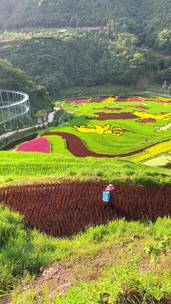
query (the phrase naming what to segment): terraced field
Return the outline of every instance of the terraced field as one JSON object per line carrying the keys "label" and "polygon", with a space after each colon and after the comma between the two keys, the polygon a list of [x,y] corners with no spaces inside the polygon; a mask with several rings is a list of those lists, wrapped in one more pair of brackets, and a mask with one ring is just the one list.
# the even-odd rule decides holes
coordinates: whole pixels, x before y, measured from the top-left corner
{"label": "terraced field", "polygon": [[[171,170],[155,167],[168,165],[171,153],[171,100],[167,98],[143,98],[139,97],[125,98],[108,98],[72,100],[60,101],[55,105],[72,114],[72,120],[40,132],[37,137],[25,142],[18,142],[15,151],[0,151],[0,203],[14,211],[18,211],[22,217],[22,229],[26,229],[23,235],[18,229],[18,213],[13,220],[10,211],[1,206],[1,212],[5,214],[4,224],[2,221],[2,232],[6,224],[12,236],[7,244],[5,233],[0,268],[4,271],[4,260],[8,265],[3,273],[3,279],[0,283],[2,293],[15,285],[17,274],[23,275],[27,270],[29,274],[39,273],[41,269],[56,261],[60,262],[54,269],[56,274],[63,259],[70,259],[73,254],[73,244],[75,244],[75,253],[82,255],[85,249],[84,269],[79,267],[78,258],[73,262],[80,274],[80,269],[87,274],[87,262],[94,254],[98,263],[95,267],[95,271],[91,276],[91,283],[96,278],[98,268],[106,272],[108,264],[103,268],[95,247],[98,245],[106,260],[106,254],[112,258],[110,281],[105,278],[100,283],[103,288],[103,299],[99,286],[94,289],[96,283],[77,285],[80,291],[86,290],[84,303],[91,303],[93,289],[97,295],[97,301],[92,303],[107,303],[113,301],[113,289],[108,289],[116,279],[113,275],[121,265],[119,272],[127,300],[136,298],[141,304],[145,296],[149,303],[170,303],[170,226],[171,207],[170,203],[171,191]],[[102,193],[109,183],[113,184],[115,188],[111,195],[112,199],[107,207],[102,200]],[[54,303],[72,303],[79,290],[68,287],[68,294]],[[14,246],[13,235],[17,230],[19,235]],[[125,285],[125,273],[128,269],[130,276],[126,280],[130,283]],[[42,291],[33,294],[39,302]],[[59,277],[54,276],[56,286],[60,284]],[[38,266],[34,270],[33,257],[36,259]],[[13,250],[15,259],[11,260],[11,247]],[[74,234],[89,230],[78,237]],[[14,297],[14,303],[25,303],[27,299],[16,302]],[[24,235],[24,239],[22,248],[20,238]],[[133,291],[129,288],[125,290],[125,286],[134,287]],[[125,298],[121,298],[120,303],[125,303]],[[27,228],[37,228],[40,232],[33,230]],[[70,270],[66,268],[67,279]],[[133,272],[136,268],[138,272],[133,276]],[[65,277],[64,286],[68,282]],[[20,295],[25,297],[25,291]],[[112,239],[107,240],[110,234]],[[147,298],[147,285],[149,297]],[[51,236],[60,237],[55,239]],[[70,237],[71,241],[66,238]]]}
{"label": "terraced field", "polygon": [[[171,99],[167,98],[144,98],[140,97],[124,98],[109,98],[69,100],[57,103],[58,107],[62,108],[73,115],[73,119],[67,123],[61,125],[56,128],[49,129],[42,135],[47,137],[51,141],[52,147],[55,143],[55,137],[62,137],[66,143],[66,148],[64,152],[68,150],[73,156],[80,157],[85,157],[89,156],[96,157],[106,157],[110,158],[121,157],[127,158],[136,163],[143,163],[150,159],[163,155],[167,155],[171,150],[171,144],[170,140],[171,134]],[[59,152],[56,144],[56,153]],[[53,136],[52,142],[49,137]]]}

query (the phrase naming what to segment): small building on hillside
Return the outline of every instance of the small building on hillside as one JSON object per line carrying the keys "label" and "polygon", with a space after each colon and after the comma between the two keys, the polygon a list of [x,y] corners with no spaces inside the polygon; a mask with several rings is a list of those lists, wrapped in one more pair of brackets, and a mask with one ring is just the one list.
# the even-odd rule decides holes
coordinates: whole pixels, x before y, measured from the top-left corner
{"label": "small building on hillside", "polygon": [[36,116],[37,120],[37,124],[40,125],[42,125],[48,122],[48,114],[46,110],[41,110],[37,112],[35,116]]}

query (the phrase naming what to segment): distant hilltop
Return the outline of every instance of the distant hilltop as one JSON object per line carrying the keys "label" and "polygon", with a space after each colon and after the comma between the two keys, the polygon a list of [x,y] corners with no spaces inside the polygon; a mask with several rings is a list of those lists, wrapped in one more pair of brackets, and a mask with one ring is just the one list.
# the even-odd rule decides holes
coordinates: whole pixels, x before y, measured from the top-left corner
{"label": "distant hilltop", "polygon": [[74,0],[76,1],[66,0],[61,1],[57,0],[51,0],[47,1],[43,0],[27,0],[23,1],[19,0],[1,0],[0,7],[0,29],[5,31],[15,29],[42,27],[87,27],[85,26],[93,27],[104,26],[111,19],[120,23],[124,29],[133,30],[138,29],[143,26],[146,28],[154,29],[155,27],[160,28],[169,26],[170,22],[170,11],[171,9],[170,0],[126,0],[122,1],[118,0]]}

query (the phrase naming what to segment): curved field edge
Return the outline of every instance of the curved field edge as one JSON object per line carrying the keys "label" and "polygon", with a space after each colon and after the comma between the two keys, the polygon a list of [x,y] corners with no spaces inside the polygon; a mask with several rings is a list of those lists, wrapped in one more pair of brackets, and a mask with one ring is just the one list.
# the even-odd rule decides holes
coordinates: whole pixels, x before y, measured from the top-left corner
{"label": "curved field edge", "polygon": [[[0,269],[1,279],[0,284],[1,296],[8,294],[17,284],[18,288],[14,290],[8,303],[16,304],[23,303],[32,304],[34,298],[34,303],[40,303],[40,299],[51,304],[77,303],[84,304],[91,303],[98,304],[102,296],[108,295],[109,299],[115,302],[119,295],[132,288],[141,292],[145,291],[155,299],[159,300],[171,294],[171,266],[170,261],[171,253],[170,249],[171,227],[171,219],[167,218],[163,219],[159,219],[154,223],[127,222],[123,220],[114,221],[107,225],[102,225],[95,228],[90,228],[84,233],[76,236],[70,239],[58,239],[47,236],[35,230],[26,229],[22,217],[17,213],[13,213],[6,208],[0,207],[0,229],[2,237],[1,250]],[[45,270],[41,276],[33,282],[33,276],[38,275],[42,272],[42,268]],[[53,280],[52,273],[58,270]],[[58,276],[58,285],[53,283]],[[52,268],[44,269],[53,264]]]}
{"label": "curved field edge", "polygon": [[129,221],[133,220],[146,221],[150,220],[154,222],[159,217],[163,218],[171,215],[171,207],[170,203],[171,191],[171,186],[151,186],[145,187],[137,185],[123,185],[115,184],[115,190],[111,198],[110,208],[105,208],[102,198],[102,193],[108,183],[92,183],[64,182],[50,185],[41,184],[35,185],[36,184],[29,185],[5,187],[0,189],[0,199],[5,205],[13,210],[20,212],[24,217],[26,223],[29,227],[36,228],[50,235],[62,237],[71,236],[87,229],[87,227],[105,224],[111,221],[123,218]]}
{"label": "curved field edge", "polygon": [[153,146],[146,148],[144,152],[139,154],[136,156],[134,156],[133,161],[136,163],[146,161],[146,160],[155,158],[155,157],[160,155],[164,153],[169,153],[171,150],[171,142],[169,139],[168,141],[164,141]]}
{"label": "curved field edge", "polygon": [[[157,168],[151,168],[144,165],[134,164],[128,161],[120,159],[100,159],[88,157],[89,158],[64,157],[63,155],[53,154],[49,155],[30,153],[8,152],[0,152],[0,185],[2,186],[6,184],[17,183],[30,183],[34,181],[49,182],[54,181],[69,180],[92,181],[98,181],[122,183],[149,184],[171,184],[171,171],[167,169]],[[61,140],[62,148],[64,148],[64,142]]]}
{"label": "curved field edge", "polygon": [[[66,147],[67,149],[73,156],[78,157],[90,157],[111,158],[118,158],[116,157],[122,158],[132,156],[134,156],[133,161],[137,163],[149,158],[155,156],[164,152],[169,152],[171,148],[170,145],[171,141],[167,139],[160,143],[156,143],[144,148],[123,154],[107,154],[95,153],[94,151],[90,151],[87,147],[85,143],[77,136],[73,134],[65,132],[46,132],[41,136],[48,138],[53,137],[53,142],[55,142],[55,135],[57,136],[61,136],[66,142]],[[140,154],[143,153],[142,155]]]}
{"label": "curved field edge", "polygon": [[[113,115],[116,106],[119,107],[122,114],[125,112],[133,113],[137,107],[142,105],[142,102],[122,102],[118,103],[109,101],[113,98],[107,98],[106,101],[99,103],[73,104],[70,102],[58,102],[57,105],[67,111],[73,114],[73,119],[64,125],[60,125],[55,128],[50,128],[46,131],[52,131],[63,132],[78,136],[86,145],[89,150],[99,154],[126,154],[140,149],[141,148],[147,148],[151,145],[159,143],[170,138],[171,131],[163,132],[156,132],[156,128],[160,128],[164,123],[165,121],[157,120],[154,125],[142,123],[138,120],[114,120],[98,121],[96,115],[99,111],[107,113],[112,111]],[[84,126],[93,127],[99,126],[103,127],[107,124],[109,124],[114,128],[121,127],[125,132],[120,136],[112,137],[106,134],[97,135],[92,133],[80,132],[76,127]],[[158,114],[164,111],[170,113],[170,105],[166,106],[160,103],[161,98],[157,97],[153,100],[149,97],[145,100],[148,111],[148,115],[159,116]]]}

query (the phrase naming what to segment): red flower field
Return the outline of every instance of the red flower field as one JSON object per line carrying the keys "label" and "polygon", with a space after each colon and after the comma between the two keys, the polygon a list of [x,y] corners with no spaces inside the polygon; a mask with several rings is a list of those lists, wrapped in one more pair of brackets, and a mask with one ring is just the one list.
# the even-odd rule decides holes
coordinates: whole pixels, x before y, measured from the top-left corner
{"label": "red flower field", "polygon": [[24,143],[18,146],[17,151],[22,152],[33,152],[46,153],[50,153],[51,148],[50,144],[48,140],[44,138],[37,138],[39,139],[32,140]]}
{"label": "red flower field", "polygon": [[89,99],[77,99],[75,100],[70,100],[70,102],[77,104],[85,104],[89,102]]}
{"label": "red flower field", "polygon": [[128,98],[128,101],[133,102],[144,102],[144,99],[143,98],[135,97],[130,97],[132,98]]}
{"label": "red flower field", "polygon": [[107,113],[103,112],[105,113],[100,113],[100,112],[96,114],[99,116],[95,119],[100,120],[122,120],[131,119],[135,119],[138,117],[132,113]]}
{"label": "red flower field", "polygon": [[130,97],[132,98],[126,97],[118,97],[116,101],[119,102],[129,102],[127,101],[134,102],[144,102],[144,99],[139,97]]}
{"label": "red flower field", "polygon": [[90,101],[93,102],[98,102],[96,103],[100,102],[98,103],[105,101],[107,99],[104,97],[100,97],[102,98],[94,98]]}
{"label": "red flower field", "polygon": [[151,123],[155,123],[157,121],[155,119],[151,118],[147,119],[141,120],[141,122],[146,124]]}
{"label": "red flower field", "polygon": [[89,102],[99,102],[99,103],[104,101],[107,99],[104,97],[100,97],[102,98],[97,98],[87,99],[89,98],[84,99],[80,99],[70,100],[70,102],[77,104],[85,104]]}
{"label": "red flower field", "polygon": [[106,188],[106,184],[102,183],[65,183],[58,184],[51,184],[15,186],[0,189],[0,201],[13,210],[18,211],[24,216],[27,225],[37,228],[46,233],[56,236],[69,236],[84,230],[91,226],[95,225],[104,224],[114,219],[123,218],[127,220],[140,220],[144,221],[149,220],[155,221],[159,217],[171,216],[171,206],[170,202],[171,192],[171,186],[146,187],[135,185],[115,185],[115,190],[112,197],[111,206],[107,209],[102,201],[102,191]]}

